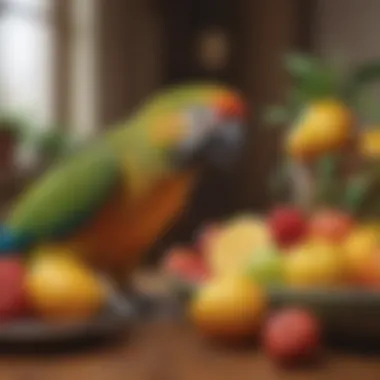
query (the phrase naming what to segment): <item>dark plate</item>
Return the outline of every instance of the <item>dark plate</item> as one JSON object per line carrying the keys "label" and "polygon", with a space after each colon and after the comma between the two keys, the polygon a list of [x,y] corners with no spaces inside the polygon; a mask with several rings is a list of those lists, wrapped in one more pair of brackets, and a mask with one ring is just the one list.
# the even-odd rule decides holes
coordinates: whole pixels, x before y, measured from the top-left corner
{"label": "dark plate", "polygon": [[19,348],[29,350],[30,348],[37,349],[53,347],[56,348],[86,344],[86,342],[93,342],[99,340],[106,340],[115,337],[122,336],[130,330],[135,320],[135,312],[132,305],[120,300],[115,300],[109,302],[109,303],[103,312],[89,321],[78,323],[44,323],[36,319],[27,319],[5,324],[0,326],[0,350],[5,351],[9,348],[15,349]]}
{"label": "dark plate", "polygon": [[[309,289],[305,290],[286,288],[273,288],[268,290],[270,308],[274,310],[285,307],[299,307],[308,309],[318,316],[322,323],[325,332],[328,337],[335,341],[341,341],[380,345],[380,291],[372,291],[346,288],[342,289]],[[173,278],[172,283],[176,293],[182,300],[189,300],[197,289],[197,285],[177,278]]]}
{"label": "dark plate", "polygon": [[283,288],[281,289],[270,289],[269,294],[270,302],[273,309],[292,306],[307,308],[315,313],[321,320],[327,335],[337,340],[357,341],[380,344],[380,292],[355,289],[323,289],[303,290]]}

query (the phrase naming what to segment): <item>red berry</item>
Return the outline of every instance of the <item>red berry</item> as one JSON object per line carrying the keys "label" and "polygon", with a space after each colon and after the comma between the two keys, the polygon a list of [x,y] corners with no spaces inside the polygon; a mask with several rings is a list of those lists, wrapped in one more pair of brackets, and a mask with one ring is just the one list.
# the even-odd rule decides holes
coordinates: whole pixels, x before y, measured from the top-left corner
{"label": "red berry", "polygon": [[269,318],[263,332],[263,343],[266,353],[276,362],[284,364],[294,364],[314,357],[320,345],[321,331],[319,321],[311,314],[305,310],[295,309],[288,309],[280,312]]}
{"label": "red berry", "polygon": [[0,260],[0,321],[3,322],[11,320],[25,315],[28,308],[25,280],[26,274],[26,270],[23,264],[20,260],[13,258],[5,258]]}
{"label": "red berry", "polygon": [[209,275],[207,267],[202,257],[199,256],[195,251],[190,248],[179,246],[172,248],[168,253],[164,263],[164,269],[170,274],[187,280],[199,282],[205,280]]}
{"label": "red berry", "polygon": [[268,219],[268,224],[274,239],[280,246],[288,246],[296,243],[305,236],[307,229],[307,221],[305,217],[301,211],[295,208],[291,207],[281,207],[273,210]]}

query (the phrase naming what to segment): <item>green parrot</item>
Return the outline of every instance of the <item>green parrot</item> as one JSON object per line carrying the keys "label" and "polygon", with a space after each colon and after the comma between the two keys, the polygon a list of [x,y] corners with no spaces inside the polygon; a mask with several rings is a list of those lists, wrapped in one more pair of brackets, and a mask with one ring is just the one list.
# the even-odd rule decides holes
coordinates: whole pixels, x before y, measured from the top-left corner
{"label": "green parrot", "polygon": [[84,257],[88,262],[113,276],[115,280],[123,281],[142,259],[144,254],[176,221],[186,206],[204,168],[208,165],[215,165],[222,168],[234,160],[241,147],[245,106],[241,96],[235,91],[225,86],[212,83],[197,83],[171,87],[164,90],[151,98],[127,120],[114,126],[58,162],[16,199],[3,225],[16,236],[27,236],[30,245],[57,244],[70,247]]}

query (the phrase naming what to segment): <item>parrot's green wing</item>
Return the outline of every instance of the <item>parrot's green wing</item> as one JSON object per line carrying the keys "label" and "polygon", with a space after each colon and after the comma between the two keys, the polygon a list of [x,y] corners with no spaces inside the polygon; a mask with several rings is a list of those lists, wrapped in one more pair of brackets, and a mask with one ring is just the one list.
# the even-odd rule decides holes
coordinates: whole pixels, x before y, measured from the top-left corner
{"label": "parrot's green wing", "polygon": [[119,181],[120,167],[114,154],[108,147],[103,144],[69,157],[50,170],[17,200],[6,221],[5,225],[18,233],[23,233],[31,237],[32,241],[47,241],[70,233],[92,216],[106,200]]}

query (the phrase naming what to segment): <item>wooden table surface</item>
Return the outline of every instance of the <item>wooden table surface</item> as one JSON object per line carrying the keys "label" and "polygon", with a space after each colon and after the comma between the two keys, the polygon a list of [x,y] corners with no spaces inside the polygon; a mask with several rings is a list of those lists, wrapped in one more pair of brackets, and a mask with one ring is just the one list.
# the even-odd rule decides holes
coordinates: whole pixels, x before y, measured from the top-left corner
{"label": "wooden table surface", "polygon": [[40,356],[5,356],[0,359],[0,380],[74,380],[78,379],[105,380],[121,379],[136,380],[249,380],[255,379],[262,380],[312,379],[329,380],[358,380],[364,377],[368,380],[380,380],[380,356],[363,356],[333,352],[327,352],[325,361],[314,368],[294,370],[279,370],[256,348],[230,350],[211,346],[202,340],[192,327],[183,322],[170,320],[161,320],[142,324],[128,337],[118,343],[114,343],[84,351],[67,354]]}
{"label": "wooden table surface", "polygon": [[[0,355],[0,380],[119,380],[289,380],[362,380],[380,380],[380,354],[372,355],[326,350],[323,362],[313,368],[306,368],[295,370],[281,370],[275,366],[255,347],[236,349],[230,349],[214,346],[204,341],[195,329],[176,313],[171,311],[167,304],[154,314],[140,321],[132,332],[113,342],[63,354],[18,355],[14,354]],[[152,287],[160,289],[155,282]],[[170,300],[169,305],[174,305]]]}

